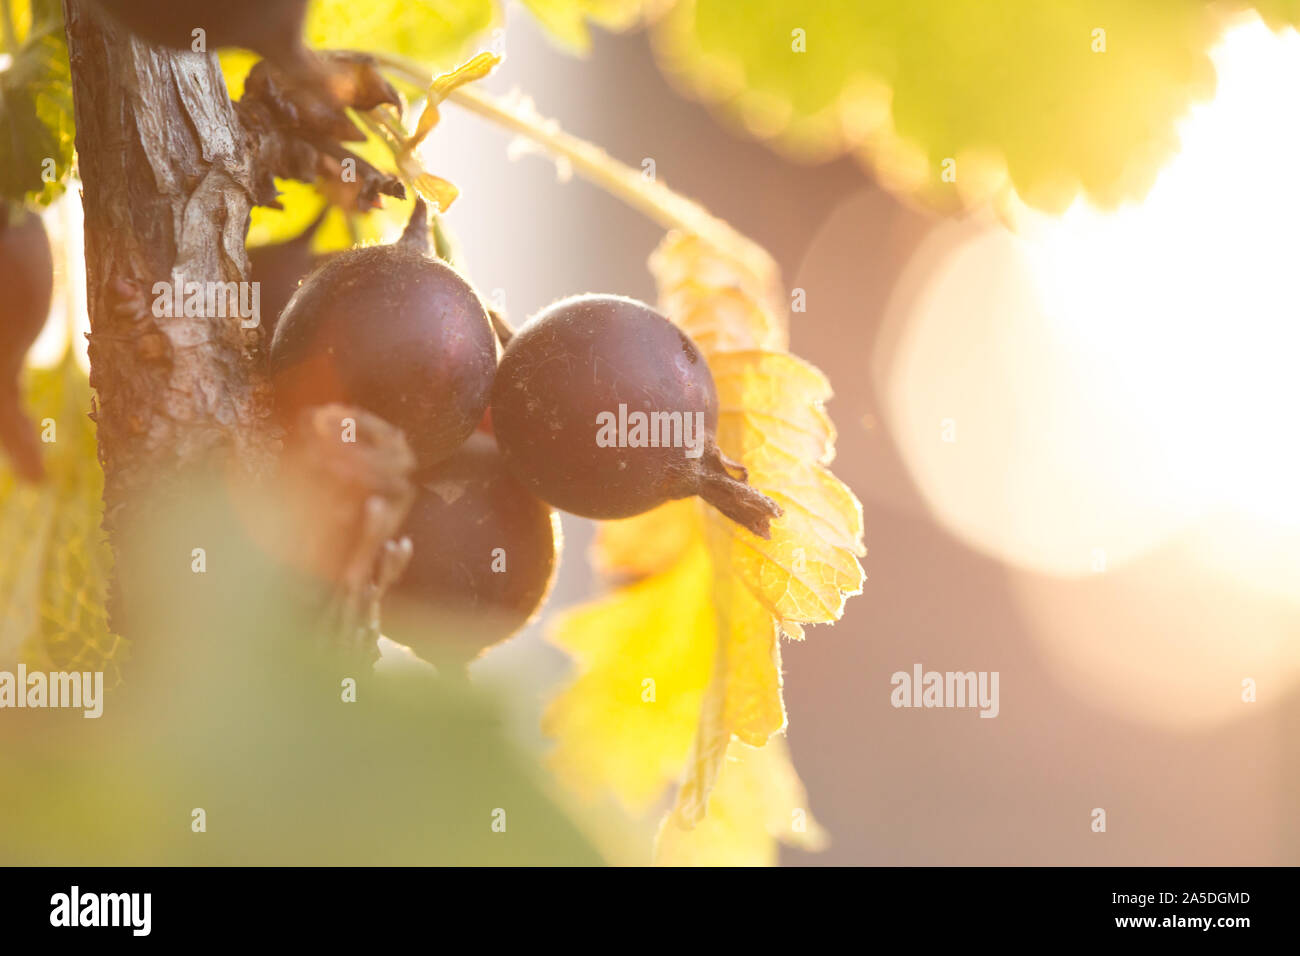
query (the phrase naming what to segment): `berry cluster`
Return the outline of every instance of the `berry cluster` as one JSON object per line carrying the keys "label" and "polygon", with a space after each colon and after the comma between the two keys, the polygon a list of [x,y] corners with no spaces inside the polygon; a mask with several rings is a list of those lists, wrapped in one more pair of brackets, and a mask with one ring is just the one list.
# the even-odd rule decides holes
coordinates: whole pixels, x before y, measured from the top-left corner
{"label": "berry cluster", "polygon": [[307,407],[333,402],[359,406],[401,428],[418,461],[419,494],[403,529],[415,548],[412,562],[384,602],[385,631],[436,662],[460,662],[516,632],[540,608],[555,574],[558,522],[552,507],[602,520],[637,515],[669,500],[698,495],[735,521],[765,538],[780,508],[745,483],[745,472],[717,448],[718,398],[710,370],[694,342],[673,324],[641,302],[617,296],[585,295],[560,301],[539,313],[517,334],[510,333],[457,271],[429,254],[427,210],[421,201],[399,242],[340,253],[310,274],[283,308],[270,346],[269,367],[280,413],[289,424]]}

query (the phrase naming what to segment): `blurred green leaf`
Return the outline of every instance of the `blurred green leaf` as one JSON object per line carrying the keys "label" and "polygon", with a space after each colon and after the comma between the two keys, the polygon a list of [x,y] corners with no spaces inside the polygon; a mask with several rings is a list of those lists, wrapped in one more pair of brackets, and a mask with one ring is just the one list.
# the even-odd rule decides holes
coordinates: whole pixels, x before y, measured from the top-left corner
{"label": "blurred green leaf", "polygon": [[[1029,205],[1059,212],[1082,190],[1101,206],[1144,196],[1162,163],[1178,148],[1175,124],[1193,101],[1212,96],[1216,79],[1208,51],[1225,26],[1224,6],[1190,0],[1006,0],[997,4],[944,0],[926,2],[835,0],[804,4],[782,0],[682,0],[656,25],[655,44],[662,67],[697,97],[716,105],[752,134],[799,161],[823,161],[849,152],[871,167],[886,185],[942,209],[955,209],[1005,195],[1008,182]],[[1297,0],[1262,0],[1260,6],[1272,23],[1295,22],[1300,10]]]}
{"label": "blurred green leaf", "polygon": [[447,67],[461,59],[471,41],[498,22],[497,9],[491,0],[336,0],[314,0],[308,15],[306,37],[310,46],[329,49],[347,49],[400,55],[431,67]]}
{"label": "blurred green leaf", "polygon": [[124,654],[124,642],[109,632],[105,607],[112,558],[100,528],[102,508],[102,472],[98,463],[94,425],[89,419],[90,391],[86,375],[69,355],[58,367],[29,370],[25,406],[38,428],[55,438],[42,446],[47,475],[45,482],[35,486],[20,482],[6,464],[0,465],[0,668],[23,659],[34,666],[105,671],[107,684],[116,684]]}
{"label": "blurred green leaf", "polygon": [[74,122],[70,75],[60,5],[56,0],[21,0],[12,8],[15,48],[10,49],[9,30],[5,31],[5,49],[13,59],[9,68],[0,73],[0,197],[15,201],[30,197],[45,206],[60,194],[73,161]]}
{"label": "blurred green leaf", "polygon": [[[107,696],[102,719],[86,721],[79,712],[9,711],[0,726],[0,774],[23,785],[0,788],[0,857],[7,865],[457,865],[462,866],[599,865],[603,858],[551,794],[535,761],[508,738],[493,699],[429,679],[424,688],[403,689],[362,681],[357,703],[342,703],[338,683],[308,671],[297,673],[293,688],[275,694],[225,675],[225,696],[204,697],[201,709],[169,689],[157,688],[142,702],[139,687]],[[203,809],[206,830],[193,831],[194,809]]]}
{"label": "blurred green leaf", "polygon": [[[534,755],[513,741],[499,703],[460,680],[440,680],[418,667],[375,676],[366,660],[327,651],[322,611],[331,597],[331,585],[264,546],[247,510],[258,491],[203,473],[118,526],[120,567],[134,582],[147,582],[147,597],[131,604],[131,680],[106,697],[101,718],[88,721],[75,711],[7,710],[0,722],[0,779],[22,781],[22,787],[0,787],[0,861],[34,864],[506,865],[600,863],[600,856],[554,797]],[[192,570],[191,547],[204,547],[207,564],[202,574]],[[206,813],[206,832],[191,829],[195,807]]]}
{"label": "blurred green leaf", "polygon": [[[130,606],[131,667],[129,680],[107,694],[101,718],[88,720],[78,710],[5,710],[0,716],[0,779],[22,784],[0,787],[0,859],[9,864],[120,865],[330,864],[461,865],[596,864],[602,858],[555,798],[535,756],[513,740],[498,702],[458,680],[437,680],[422,669],[374,676],[368,661],[327,651],[331,584],[267,543],[257,519],[283,490],[230,481],[224,472],[200,470],[121,519],[115,530],[119,571],[135,588]],[[59,440],[48,463],[56,478],[49,490],[3,488],[5,580],[20,579],[23,566],[51,566],[44,550],[13,538],[14,533],[56,542],[64,532],[53,514],[92,509],[54,490],[81,482],[98,485],[97,468],[71,449],[89,450],[90,437],[75,429],[88,397],[83,377],[66,368],[34,375],[37,415],[59,408]],[[206,832],[191,829],[195,807],[206,813]],[[191,553],[202,546],[206,567],[195,574]],[[78,479],[66,470],[75,460],[87,474]],[[28,611],[53,603],[28,597]],[[355,681],[355,694],[345,695],[344,680]]]}
{"label": "blurred green leaf", "polygon": [[622,31],[630,28],[639,22],[647,6],[663,6],[658,0],[523,0],[524,4],[555,39],[574,52],[585,53],[591,45],[588,21],[611,31]]}

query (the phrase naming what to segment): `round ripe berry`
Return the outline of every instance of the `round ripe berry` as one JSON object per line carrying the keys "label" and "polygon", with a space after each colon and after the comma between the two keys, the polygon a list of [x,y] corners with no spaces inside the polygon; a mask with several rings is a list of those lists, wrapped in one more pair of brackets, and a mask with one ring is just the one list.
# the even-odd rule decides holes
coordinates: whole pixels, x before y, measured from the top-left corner
{"label": "round ripe berry", "polygon": [[522,628],[542,604],[553,582],[557,565],[558,515],[526,490],[510,475],[495,443],[489,434],[478,432],[422,481],[402,532],[411,539],[414,554],[404,574],[384,598],[382,629],[387,636],[411,647],[423,657],[438,666],[461,665],[486,648],[509,637]]}
{"label": "round ripe berry", "polygon": [[487,408],[496,364],[496,343],[486,311],[472,287],[453,268],[427,254],[427,221],[423,203],[419,203],[405,237],[393,245],[356,249],[337,255],[303,281],[281,313],[271,345],[269,367],[279,406],[287,422],[293,422],[303,408],[336,402],[361,406],[402,429],[422,470],[449,456],[475,429]]}
{"label": "round ripe berry", "polygon": [[745,470],[724,457],[715,443],[719,402],[707,362],[688,336],[652,308],[633,299],[607,295],[583,295],[554,303],[514,335],[504,351],[494,387],[491,410],[494,431],[512,471],[534,494],[558,508],[586,517],[605,519],[633,516],[672,499],[699,495],[727,516],[762,536],[769,536],[769,520],[782,512],[772,501],[745,484]]}

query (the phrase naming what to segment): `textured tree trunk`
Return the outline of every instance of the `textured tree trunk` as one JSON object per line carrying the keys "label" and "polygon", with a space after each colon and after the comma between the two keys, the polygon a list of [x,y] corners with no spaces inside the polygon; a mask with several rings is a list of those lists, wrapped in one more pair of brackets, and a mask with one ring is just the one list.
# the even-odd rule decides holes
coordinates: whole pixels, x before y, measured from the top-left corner
{"label": "textured tree trunk", "polygon": [[239,316],[156,316],[154,285],[160,282],[243,282],[249,277],[244,244],[253,197],[249,151],[215,55],[155,48],[124,31],[85,0],[64,0],[77,125],[76,142],[83,191],[92,384],[95,390],[99,453],[105,476],[105,527],[120,559],[110,610],[113,627],[129,636],[133,602],[151,600],[149,580],[132,580],[130,567],[122,563],[118,533],[182,490],[184,476],[218,469],[239,479],[258,479],[269,469],[278,440],[269,423],[269,392],[258,359],[262,329],[242,329]]}

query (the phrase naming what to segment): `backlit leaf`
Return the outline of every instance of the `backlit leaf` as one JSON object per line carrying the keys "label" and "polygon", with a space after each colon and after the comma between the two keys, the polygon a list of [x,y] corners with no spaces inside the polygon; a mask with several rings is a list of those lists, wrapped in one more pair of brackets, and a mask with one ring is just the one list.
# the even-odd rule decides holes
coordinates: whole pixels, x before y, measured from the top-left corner
{"label": "backlit leaf", "polygon": [[398,55],[430,67],[448,65],[462,58],[472,40],[493,26],[499,17],[493,0],[346,0],[313,0],[304,32],[310,46],[326,49],[345,49]]}
{"label": "backlit leaf", "polygon": [[[1160,166],[1178,147],[1175,125],[1191,104],[1213,94],[1216,77],[1207,51],[1225,28],[1224,11],[1249,3],[1216,4],[1194,0],[1053,0],[1009,0],[996,4],[948,0],[870,2],[830,0],[802,5],[783,0],[680,0],[654,29],[659,63],[691,94],[718,107],[730,120],[794,159],[817,162],[847,153],[857,156],[889,187],[946,211],[1010,196],[1009,187],[1026,203],[1050,211],[1063,210],[1080,190],[1104,207],[1144,196]],[[1296,0],[1261,0],[1258,7],[1272,25],[1295,24],[1300,16]]]}
{"label": "backlit leaf", "polygon": [[708,816],[693,828],[682,827],[677,820],[669,816],[662,821],[654,859],[658,865],[769,866],[777,864],[777,841],[814,851],[825,847],[828,838],[807,809],[807,796],[791,762],[784,738],[777,736],[760,749],[733,742],[711,800]]}
{"label": "backlit leaf", "polygon": [[574,657],[579,671],[575,683],[549,706],[542,729],[557,740],[551,763],[563,779],[588,797],[611,788],[631,810],[644,810],[661,795],[667,783],[679,775],[696,732],[703,695],[711,675],[716,641],[710,604],[711,574],[707,549],[697,536],[668,568],[565,616],[553,630],[552,640]]}
{"label": "backlit leaf", "polygon": [[[803,830],[789,827],[798,785],[783,747],[768,742],[785,728],[779,636],[802,637],[802,624],[838,621],[848,596],[861,591],[862,515],[856,497],[826,469],[833,455],[835,431],[824,409],[830,386],[820,372],[784,351],[787,334],[781,286],[761,249],[739,258],[719,251],[693,235],[669,234],[651,260],[664,312],[688,330],[710,362],[720,400],[719,446],[748,468],[751,484],[780,501],[786,514],[773,522],[771,539],[761,539],[694,499],[669,503],[641,517],[603,524],[594,549],[594,564],[608,575],[635,580],[559,621],[551,639],[577,658],[579,676],[551,705],[544,728],[557,742],[553,762],[562,777],[588,795],[610,790],[633,812],[651,805],[675,779],[681,781],[673,811],[661,827],[659,860],[670,863],[772,862],[777,839],[816,847],[823,837],[805,810],[798,816]],[[643,679],[653,678],[656,693],[665,674],[674,676],[667,696],[645,701]]]}
{"label": "backlit leaf", "polygon": [[668,503],[645,514],[630,518],[605,522],[600,525],[597,546],[592,549],[592,558],[598,570],[612,577],[630,576],[639,577],[656,573],[676,562],[683,552],[694,543],[697,535],[697,504],[689,498]]}
{"label": "backlit leaf", "polygon": [[626,30],[640,21],[645,10],[665,6],[663,0],[523,0],[524,4],[556,40],[572,51],[582,53],[590,49],[591,41],[588,23],[593,23],[605,29],[615,31]]}

